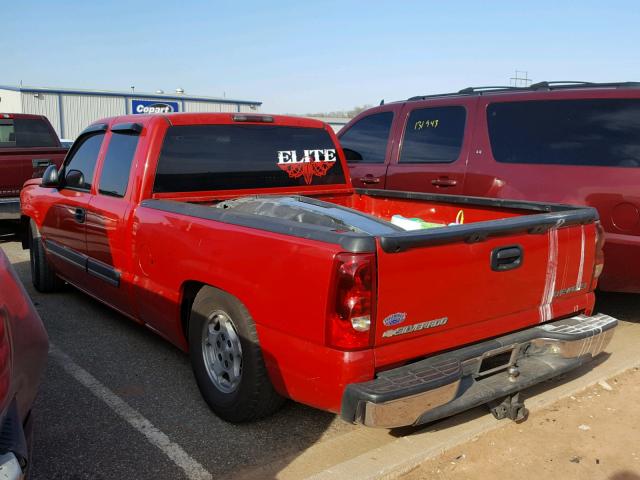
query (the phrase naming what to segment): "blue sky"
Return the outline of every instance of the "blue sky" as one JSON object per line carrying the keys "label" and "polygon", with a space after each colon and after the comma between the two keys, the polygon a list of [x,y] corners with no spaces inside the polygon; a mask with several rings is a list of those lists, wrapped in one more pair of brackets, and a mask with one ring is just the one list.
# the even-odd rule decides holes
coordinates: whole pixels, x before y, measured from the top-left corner
{"label": "blue sky", "polygon": [[300,113],[349,109],[356,105],[401,99],[413,95],[456,90],[471,85],[507,84],[515,69],[526,70],[534,81],[547,79],[605,81],[640,80],[640,4],[632,1],[488,1],[484,2],[446,1],[277,1],[263,2],[250,0],[230,2],[140,0],[118,1],[6,1],[0,7],[0,84],[12,84],[126,90],[133,84],[138,91],[185,89],[187,93],[264,101],[263,112]]}

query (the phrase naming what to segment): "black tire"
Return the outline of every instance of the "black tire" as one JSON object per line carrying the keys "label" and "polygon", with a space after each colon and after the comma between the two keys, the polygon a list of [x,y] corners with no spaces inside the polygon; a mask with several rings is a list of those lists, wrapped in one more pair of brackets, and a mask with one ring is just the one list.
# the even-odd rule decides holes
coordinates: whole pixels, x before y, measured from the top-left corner
{"label": "black tire", "polygon": [[36,290],[45,293],[54,292],[59,290],[63,287],[64,283],[55,273],[54,269],[47,261],[41,236],[33,220],[31,220],[29,230],[29,239],[30,260],[32,283]]}
{"label": "black tire", "polygon": [[[216,288],[205,286],[197,294],[192,307],[188,330],[191,363],[198,386],[206,402],[214,413],[227,422],[238,423],[253,421],[274,414],[283,404],[285,399],[276,392],[269,378],[258,339],[254,322],[244,305],[234,297]],[[225,321],[231,320],[241,347],[241,366],[238,384],[233,391],[223,391],[209,373],[205,360],[208,341],[203,341],[205,328],[209,329],[212,319],[221,314],[226,316]]]}

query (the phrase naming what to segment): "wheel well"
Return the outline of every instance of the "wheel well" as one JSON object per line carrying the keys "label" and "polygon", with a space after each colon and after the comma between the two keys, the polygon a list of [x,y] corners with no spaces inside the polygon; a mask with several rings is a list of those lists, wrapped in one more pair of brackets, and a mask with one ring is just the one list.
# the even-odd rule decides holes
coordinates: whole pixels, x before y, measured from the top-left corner
{"label": "wheel well", "polygon": [[186,281],[182,287],[182,298],[180,310],[180,317],[182,332],[188,344],[188,332],[190,315],[193,303],[198,293],[206,284],[198,281]]}

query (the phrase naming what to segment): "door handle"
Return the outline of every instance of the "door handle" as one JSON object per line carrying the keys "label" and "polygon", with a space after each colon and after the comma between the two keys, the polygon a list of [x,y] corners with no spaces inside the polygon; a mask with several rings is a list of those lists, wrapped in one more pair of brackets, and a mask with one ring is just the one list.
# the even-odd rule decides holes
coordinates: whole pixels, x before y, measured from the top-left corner
{"label": "door handle", "polygon": [[86,219],[86,213],[85,209],[81,208],[76,208],[74,214],[75,218],[78,223],[84,223]]}
{"label": "door handle", "polygon": [[379,177],[375,177],[371,175],[367,175],[359,179],[362,183],[367,184],[376,184],[380,183],[380,179]]}
{"label": "door handle", "polygon": [[432,185],[440,187],[452,187],[457,185],[457,180],[446,177],[439,177],[441,178],[433,179],[431,182]]}
{"label": "door handle", "polygon": [[37,168],[48,167],[52,163],[50,159],[32,159],[32,164],[33,168]]}
{"label": "door handle", "polygon": [[491,256],[491,268],[495,271],[504,271],[517,268],[523,263],[523,250],[521,246],[517,245],[512,245],[514,246],[500,247],[493,250]]}

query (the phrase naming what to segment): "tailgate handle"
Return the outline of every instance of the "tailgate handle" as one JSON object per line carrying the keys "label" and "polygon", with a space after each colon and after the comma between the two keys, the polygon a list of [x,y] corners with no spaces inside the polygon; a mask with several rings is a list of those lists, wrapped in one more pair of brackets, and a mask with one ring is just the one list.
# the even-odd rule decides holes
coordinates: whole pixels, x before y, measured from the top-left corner
{"label": "tailgate handle", "polygon": [[515,246],[500,247],[493,250],[491,256],[491,268],[495,271],[505,271],[517,268],[522,265],[523,257],[523,249],[518,245],[513,245]]}

